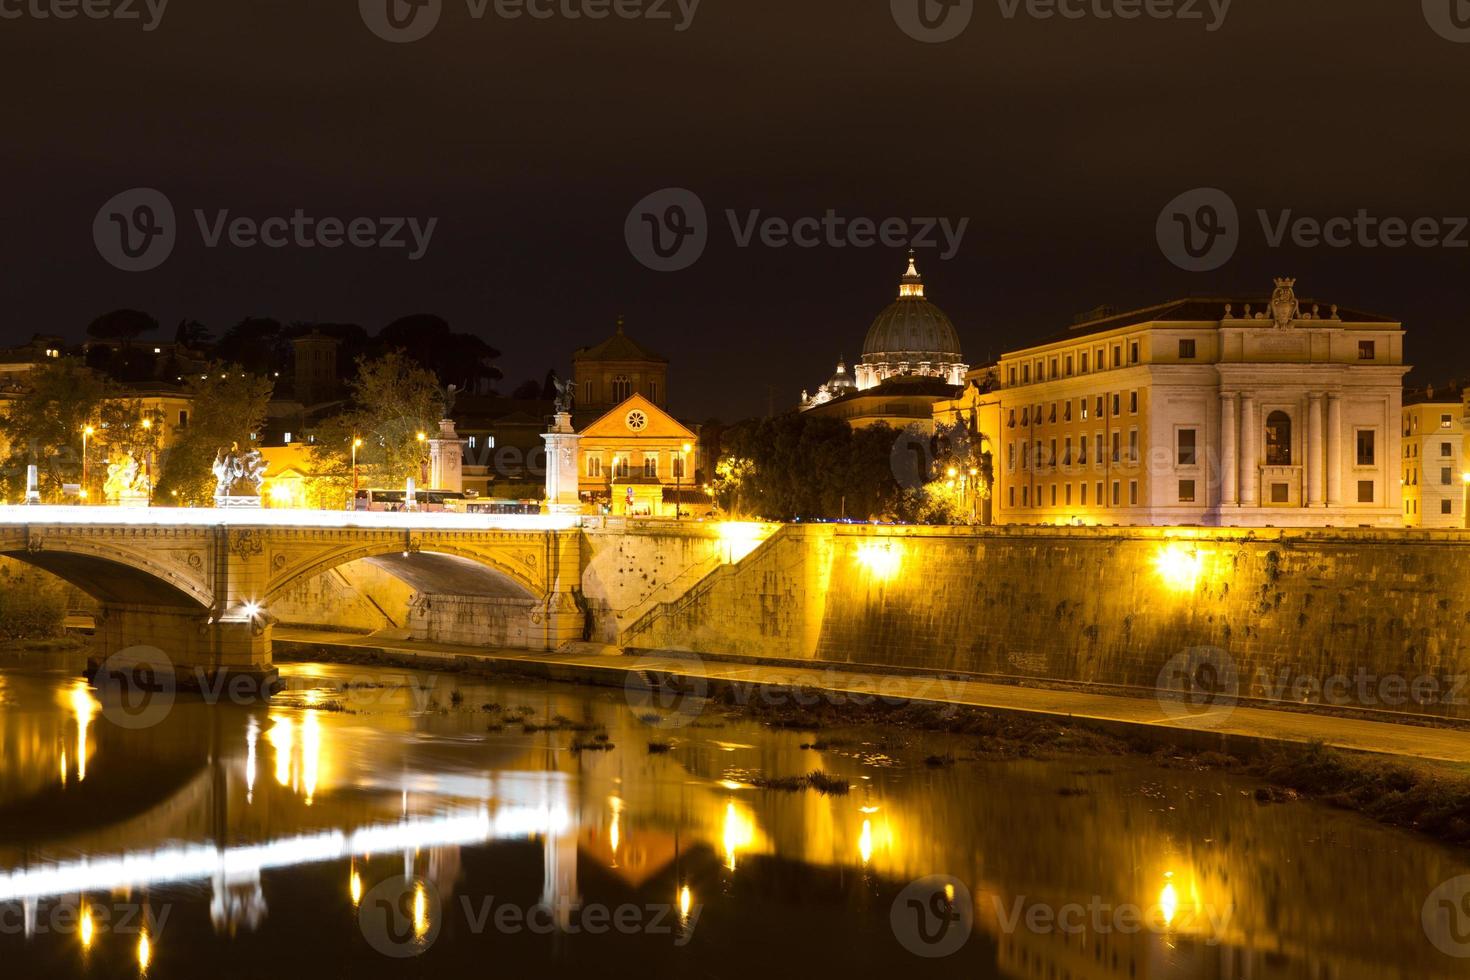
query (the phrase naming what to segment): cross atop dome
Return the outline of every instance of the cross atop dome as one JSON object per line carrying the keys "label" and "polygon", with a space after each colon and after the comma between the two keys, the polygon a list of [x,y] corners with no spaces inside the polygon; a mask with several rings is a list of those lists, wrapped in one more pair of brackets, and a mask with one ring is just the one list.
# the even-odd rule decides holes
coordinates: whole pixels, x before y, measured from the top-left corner
{"label": "cross atop dome", "polygon": [[901,280],[899,295],[900,299],[912,298],[923,299],[925,294],[922,278],[916,267],[916,251],[910,248],[908,268]]}

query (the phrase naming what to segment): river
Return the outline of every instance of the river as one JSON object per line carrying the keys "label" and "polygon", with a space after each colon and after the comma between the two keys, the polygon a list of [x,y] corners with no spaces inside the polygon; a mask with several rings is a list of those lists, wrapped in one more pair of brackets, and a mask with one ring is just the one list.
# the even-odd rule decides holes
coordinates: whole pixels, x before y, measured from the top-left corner
{"label": "river", "polygon": [[[1083,978],[1429,977],[1465,975],[1465,964],[1430,942],[1420,915],[1436,886],[1467,871],[1466,854],[1314,802],[1259,803],[1250,778],[1126,758],[972,759],[967,737],[876,731],[779,731],[713,710],[656,719],[619,690],[333,665],[285,665],[289,689],[268,705],[213,706],[181,699],[157,713],[100,699],[66,664],[0,667],[0,952],[7,976],[159,978],[561,976],[717,977],[920,976]],[[756,788],[762,778],[799,776],[814,769],[848,780],[848,793]],[[925,764],[928,755],[957,756],[954,765]]]}

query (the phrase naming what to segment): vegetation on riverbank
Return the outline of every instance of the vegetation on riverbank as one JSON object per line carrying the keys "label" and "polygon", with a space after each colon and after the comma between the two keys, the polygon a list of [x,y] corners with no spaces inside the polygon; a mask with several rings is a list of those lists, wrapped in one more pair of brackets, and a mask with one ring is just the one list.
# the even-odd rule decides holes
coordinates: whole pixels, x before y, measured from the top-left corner
{"label": "vegetation on riverbank", "polygon": [[0,564],[0,642],[57,640],[63,637],[66,611],[66,596],[64,587],[58,579],[43,572],[8,562]]}

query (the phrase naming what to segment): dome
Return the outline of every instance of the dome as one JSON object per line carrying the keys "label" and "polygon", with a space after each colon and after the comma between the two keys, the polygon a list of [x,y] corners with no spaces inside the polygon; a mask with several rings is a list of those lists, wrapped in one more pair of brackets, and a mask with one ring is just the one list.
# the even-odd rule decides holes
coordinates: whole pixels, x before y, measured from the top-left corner
{"label": "dome", "polygon": [[855,390],[857,386],[853,376],[849,373],[844,360],[840,360],[833,375],[827,382],[827,388],[835,393],[848,390]]}
{"label": "dome", "polygon": [[879,314],[869,329],[863,346],[863,360],[869,363],[904,364],[937,363],[957,363],[963,360],[957,331],[946,314],[925,298],[923,284],[911,253],[908,270],[901,281],[899,298]]}

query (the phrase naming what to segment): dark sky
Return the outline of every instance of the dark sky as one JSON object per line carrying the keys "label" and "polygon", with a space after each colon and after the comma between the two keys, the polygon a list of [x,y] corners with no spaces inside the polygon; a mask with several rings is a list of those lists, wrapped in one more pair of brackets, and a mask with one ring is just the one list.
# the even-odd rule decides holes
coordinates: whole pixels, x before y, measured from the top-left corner
{"label": "dark sky", "polygon": [[[723,212],[802,216],[969,218],[969,229],[955,258],[921,257],[931,296],[954,318],[972,362],[1055,332],[1100,302],[1126,309],[1192,293],[1269,295],[1273,275],[1297,275],[1302,294],[1403,318],[1418,376],[1443,377],[1469,365],[1470,249],[1268,246],[1254,212],[1447,218],[1470,215],[1470,138],[1461,111],[1470,92],[1470,46],[1442,39],[1413,0],[1235,0],[1219,31],[1199,21],[1005,18],[1000,0],[976,0],[972,23],[956,41],[923,45],[900,31],[887,0],[703,0],[688,31],[667,20],[473,19],[464,0],[446,0],[438,26],[419,42],[391,45],[370,32],[353,0],[172,0],[154,31],[125,20],[0,18],[0,172],[0,277],[9,343],[46,331],[78,339],[93,316],[121,305],[149,310],[167,326],[192,316],[219,330],[247,315],[358,322],[372,330],[405,313],[436,312],[501,347],[508,389],[607,335],[621,312],[634,336],[671,357],[673,407],[694,419],[763,413],[771,390],[779,409],[827,377],[837,355],[856,356],[869,321],[894,295],[903,249],[736,247]],[[193,209],[262,219],[275,215],[439,218],[425,258],[410,263],[402,250],[203,247]],[[1158,247],[1154,223],[1170,198],[1201,185],[1225,189],[1242,212],[1241,247],[1224,267],[1199,274],[1176,269]],[[639,264],[624,241],[624,222],[636,201],[666,186],[692,189],[710,212],[709,248],[691,269],[661,274]],[[178,243],[165,263],[149,272],[119,272],[98,254],[92,221],[109,197],[136,186],[160,189],[178,212]],[[0,0],[0,10],[25,10],[52,0]]]}

